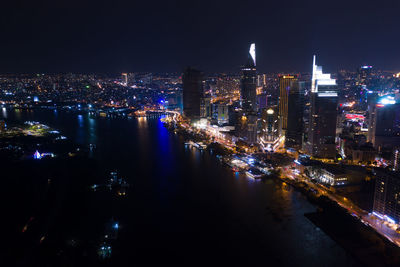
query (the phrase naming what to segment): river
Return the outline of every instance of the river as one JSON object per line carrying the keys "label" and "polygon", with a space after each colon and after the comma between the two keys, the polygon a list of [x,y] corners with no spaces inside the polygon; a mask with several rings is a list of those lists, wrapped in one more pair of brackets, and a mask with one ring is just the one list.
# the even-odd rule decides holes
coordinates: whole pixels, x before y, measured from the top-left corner
{"label": "river", "polygon": [[[113,246],[113,253],[109,263],[152,264],[177,264],[194,265],[204,263],[208,265],[218,264],[305,266],[348,266],[356,264],[354,259],[342,248],[304,216],[305,213],[315,212],[316,206],[308,202],[304,196],[289,186],[277,180],[252,180],[221,165],[213,154],[184,146],[182,137],[168,131],[157,117],[127,119],[91,118],[86,114],[68,113],[64,111],[42,110],[3,110],[0,114],[10,124],[27,120],[35,120],[51,126],[78,144],[86,146],[92,142],[97,146],[92,155],[102,169],[92,173],[103,172],[105,177],[110,170],[117,170],[130,184],[129,195],[123,200],[106,200],[99,194],[93,197],[86,205],[91,211],[87,215],[104,212],[104,216],[97,216],[106,220],[110,217],[117,218],[120,226],[119,235]],[[83,221],[91,219],[80,214],[78,219]],[[76,238],[79,239],[80,230],[76,230]],[[98,220],[98,224],[104,225],[104,221]],[[95,206],[104,206],[104,210]]]}

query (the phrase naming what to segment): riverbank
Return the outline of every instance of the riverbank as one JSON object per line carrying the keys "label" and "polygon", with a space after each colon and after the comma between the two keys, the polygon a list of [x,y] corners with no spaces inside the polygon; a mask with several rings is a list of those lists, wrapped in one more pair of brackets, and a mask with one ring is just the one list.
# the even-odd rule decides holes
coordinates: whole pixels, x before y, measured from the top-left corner
{"label": "riverbank", "polygon": [[398,247],[383,237],[372,228],[361,223],[359,219],[350,215],[344,208],[340,207],[334,202],[323,196],[318,198],[318,204],[321,208],[320,210],[314,213],[309,213],[305,214],[306,217],[327,234],[336,242],[363,264],[365,266],[399,266],[400,262],[400,251]]}

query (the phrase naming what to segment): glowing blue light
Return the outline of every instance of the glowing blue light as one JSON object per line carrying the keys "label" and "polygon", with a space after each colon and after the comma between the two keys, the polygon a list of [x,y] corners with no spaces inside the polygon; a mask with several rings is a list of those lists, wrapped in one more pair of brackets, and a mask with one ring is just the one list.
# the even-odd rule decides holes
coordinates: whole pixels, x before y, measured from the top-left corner
{"label": "glowing blue light", "polygon": [[384,219],[384,217],[380,214],[374,211],[372,214],[376,216],[381,219]]}
{"label": "glowing blue light", "polygon": [[385,105],[392,104],[396,104],[396,99],[395,101],[394,97],[390,96],[386,96],[386,97],[380,99],[379,103]]}
{"label": "glowing blue light", "polygon": [[114,229],[118,229],[119,228],[119,224],[117,223],[116,222],[113,226]]}
{"label": "glowing blue light", "polygon": [[390,223],[395,224],[395,220],[386,215],[384,215],[384,218]]}
{"label": "glowing blue light", "polygon": [[33,156],[35,160],[36,159],[41,159],[42,157],[42,156],[38,151],[37,149]]}

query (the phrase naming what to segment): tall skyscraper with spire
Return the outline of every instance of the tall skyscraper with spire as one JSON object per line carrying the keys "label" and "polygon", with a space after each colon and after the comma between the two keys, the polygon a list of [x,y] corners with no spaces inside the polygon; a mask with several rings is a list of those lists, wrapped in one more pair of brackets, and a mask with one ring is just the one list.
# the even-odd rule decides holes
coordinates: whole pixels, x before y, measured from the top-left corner
{"label": "tall skyscraper with spire", "polygon": [[257,87],[256,56],[255,44],[252,43],[249,50],[247,63],[242,67],[241,72],[241,82],[240,86],[241,92],[241,104],[242,110],[239,115],[240,119],[237,121],[236,130],[237,135],[243,140],[249,144],[253,144],[257,142],[257,95],[256,91]]}
{"label": "tall skyscraper with spire", "polygon": [[243,110],[248,111],[257,111],[256,98],[257,77],[256,68],[256,52],[255,43],[251,43],[248,55],[248,60],[246,65],[242,67],[241,72],[241,98],[242,106]]}
{"label": "tall skyscraper with spire", "polygon": [[316,57],[314,54],[313,61],[311,88],[311,101],[310,124],[307,143],[306,146],[309,154],[315,157],[322,158],[334,158],[336,155],[336,148],[335,144],[338,97],[336,80],[331,78],[331,74],[326,74],[322,72],[322,67],[316,65]]}

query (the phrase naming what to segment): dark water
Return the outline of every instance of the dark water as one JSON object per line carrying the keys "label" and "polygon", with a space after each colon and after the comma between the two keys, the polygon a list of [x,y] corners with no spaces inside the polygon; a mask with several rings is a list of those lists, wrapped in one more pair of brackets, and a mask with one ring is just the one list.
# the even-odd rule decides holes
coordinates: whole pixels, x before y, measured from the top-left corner
{"label": "dark water", "polygon": [[[82,145],[94,143],[98,146],[93,156],[99,163],[99,169],[92,173],[103,172],[105,177],[110,170],[116,169],[127,179],[131,186],[127,198],[123,200],[110,200],[102,193],[88,193],[90,200],[85,205],[88,210],[87,217],[80,215],[79,221],[90,221],[94,229],[99,228],[112,216],[118,219],[121,227],[117,241],[113,245],[113,255],[109,263],[113,265],[124,262],[130,265],[161,264],[184,264],[188,265],[205,264],[209,265],[218,264],[307,266],[349,266],[355,263],[352,257],[303,215],[315,211],[316,207],[308,202],[300,193],[277,180],[255,181],[241,175],[236,175],[219,163],[214,155],[185,147],[181,137],[167,131],[158,118],[121,119],[91,118],[87,115],[83,115],[45,110],[23,111],[3,110],[2,115],[10,122],[15,121],[36,120],[60,130],[62,134]],[[103,218],[93,222],[90,217],[93,213],[95,218]],[[75,237],[79,239],[78,229]]]}

